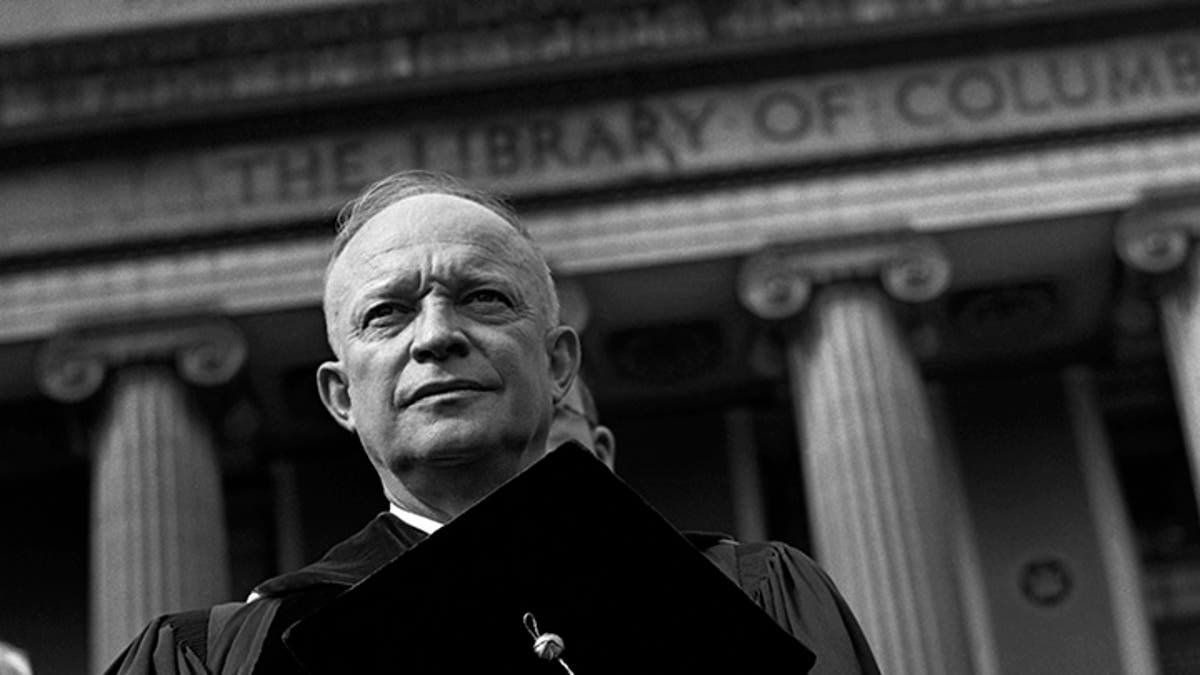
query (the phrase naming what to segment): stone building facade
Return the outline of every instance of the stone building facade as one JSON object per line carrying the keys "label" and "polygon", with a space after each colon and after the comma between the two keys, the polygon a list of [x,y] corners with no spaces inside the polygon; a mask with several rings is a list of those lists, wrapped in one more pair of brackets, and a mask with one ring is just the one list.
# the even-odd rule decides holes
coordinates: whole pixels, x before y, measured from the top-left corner
{"label": "stone building facade", "polygon": [[313,389],[313,368],[328,355],[318,304],[335,211],[369,181],[401,168],[436,168],[509,195],[558,271],[568,320],[584,331],[585,371],[619,440],[618,470],[677,526],[788,540],[812,552],[841,584],[888,673],[1200,673],[1200,540],[1194,473],[1200,459],[1200,264],[1192,258],[1192,231],[1200,227],[1200,13],[1186,1],[958,0],[518,0],[489,3],[436,0],[60,0],[6,3],[0,29],[0,480],[6,547],[0,562],[0,633],[44,672],[98,671],[146,620],[162,612],[242,597],[257,580],[305,563],[385,506],[355,443],[324,417]]}

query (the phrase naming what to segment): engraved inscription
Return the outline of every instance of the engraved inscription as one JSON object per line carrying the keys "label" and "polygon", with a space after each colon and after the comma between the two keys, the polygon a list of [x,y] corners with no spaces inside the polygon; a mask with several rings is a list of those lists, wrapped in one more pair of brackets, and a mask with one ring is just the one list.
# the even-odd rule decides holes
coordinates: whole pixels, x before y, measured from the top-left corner
{"label": "engraved inscription", "polygon": [[544,106],[493,114],[449,114],[440,119],[261,143],[33,168],[0,176],[0,199],[11,215],[0,233],[0,251],[17,252],[215,229],[270,226],[326,217],[369,181],[401,168],[437,168],[514,194],[547,193],[809,163],[944,144],[1196,116],[1200,111],[1200,32],[1184,31],[1159,36],[937,64],[906,66],[817,77],[789,78],[744,85],[686,89],[656,96],[563,106]]}

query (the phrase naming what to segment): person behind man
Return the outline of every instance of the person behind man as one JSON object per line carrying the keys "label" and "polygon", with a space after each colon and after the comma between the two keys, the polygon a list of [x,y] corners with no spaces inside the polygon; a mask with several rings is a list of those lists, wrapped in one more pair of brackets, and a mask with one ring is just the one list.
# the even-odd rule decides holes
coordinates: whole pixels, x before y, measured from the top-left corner
{"label": "person behind man", "polygon": [[[845,673],[879,673],[873,655],[856,619],[829,576],[801,551],[780,542],[740,543],[725,535],[684,531],[684,536],[708,559],[733,581],[782,628],[813,650],[818,659],[809,675],[839,675]],[[598,409],[586,381],[577,376],[567,393],[556,406],[546,449],[553,450],[570,441],[581,445],[613,470],[615,463],[616,438],[611,430],[600,423]]]}
{"label": "person behind man", "polygon": [[[258,584],[250,601],[164,616],[152,621],[111,666],[109,673],[297,673],[300,668],[282,638],[284,631],[405,552],[547,453],[546,441],[555,407],[567,394],[581,359],[578,335],[558,320],[559,309],[548,265],[513,212],[490,196],[467,188],[445,175],[406,171],[377,182],[344,209],[325,278],[323,305],[328,339],[335,357],[317,368],[318,393],[336,423],[356,434],[378,475],[390,508],[312,565]],[[822,620],[841,622],[835,607]]]}
{"label": "person behind man", "polygon": [[578,374],[571,386],[563,397],[555,406],[547,442],[547,450],[553,450],[565,443],[574,441],[583,447],[600,460],[611,470],[615,470],[615,453],[616,449],[615,436],[610,429],[599,422],[598,410],[590,389]]}

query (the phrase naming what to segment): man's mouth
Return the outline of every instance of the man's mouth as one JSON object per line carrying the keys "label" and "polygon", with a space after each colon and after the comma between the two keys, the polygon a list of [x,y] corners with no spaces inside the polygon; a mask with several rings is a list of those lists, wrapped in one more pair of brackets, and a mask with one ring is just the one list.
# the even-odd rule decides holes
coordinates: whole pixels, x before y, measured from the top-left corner
{"label": "man's mouth", "polygon": [[472,391],[487,391],[487,387],[475,381],[459,379],[453,379],[426,383],[416,388],[405,400],[404,405],[408,406],[425,399],[449,393]]}

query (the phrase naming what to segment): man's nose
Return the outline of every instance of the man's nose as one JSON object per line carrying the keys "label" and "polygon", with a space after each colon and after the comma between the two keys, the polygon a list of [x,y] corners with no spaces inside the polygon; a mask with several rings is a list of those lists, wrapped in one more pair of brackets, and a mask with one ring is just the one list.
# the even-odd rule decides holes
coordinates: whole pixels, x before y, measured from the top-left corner
{"label": "man's nose", "polygon": [[413,360],[420,362],[444,360],[451,357],[463,357],[469,353],[469,343],[459,324],[458,317],[452,304],[440,301],[425,302],[414,321],[412,327],[414,332],[409,354]]}

